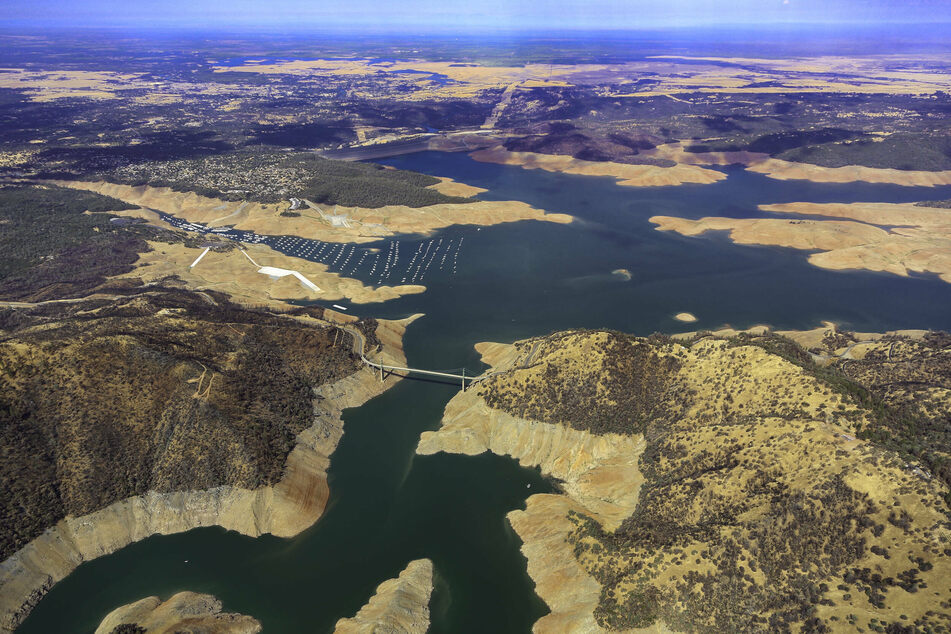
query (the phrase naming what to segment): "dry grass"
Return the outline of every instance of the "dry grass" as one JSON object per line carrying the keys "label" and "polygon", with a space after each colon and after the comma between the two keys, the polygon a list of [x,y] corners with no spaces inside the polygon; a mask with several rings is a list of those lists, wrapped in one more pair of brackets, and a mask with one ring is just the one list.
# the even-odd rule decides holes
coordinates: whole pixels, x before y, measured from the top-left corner
{"label": "dry grass", "polygon": [[707,231],[728,231],[730,239],[739,244],[771,245],[820,251],[809,256],[809,262],[819,267],[836,270],[861,269],[887,272],[907,277],[912,272],[937,274],[945,281],[951,282],[951,214],[946,210],[903,204],[869,203],[839,204],[789,203],[776,205],[761,205],[762,210],[782,213],[839,218],[847,220],[807,219],[746,219],[707,217],[696,220],[665,216],[655,216],[649,219],[661,231],[672,231],[688,236],[699,235]]}
{"label": "dry grass", "polygon": [[479,161],[519,166],[528,169],[541,169],[546,171],[593,176],[610,176],[618,179],[618,185],[636,187],[669,186],[687,183],[709,184],[727,178],[724,173],[692,165],[680,164],[670,167],[660,167],[652,165],[634,165],[622,163],[586,161],[569,156],[528,152],[511,152],[500,146],[473,152],[469,155]]}
{"label": "dry grass", "polygon": [[[597,585],[596,622],[607,629],[655,625],[700,632],[869,629],[886,626],[943,629],[951,623],[946,580],[951,577],[951,531],[944,502],[949,487],[879,444],[859,439],[860,430],[881,429],[880,413],[856,396],[856,387],[835,371],[818,369],[795,344],[770,336],[725,339],[709,336],[690,339],[687,346],[665,339],[643,341],[662,362],[643,367],[678,368],[673,375],[655,372],[648,381],[661,396],[647,423],[627,417],[620,408],[612,431],[627,425],[630,433],[643,430],[648,444],[639,464],[645,480],[635,512],[610,533],[578,506],[567,505],[574,555]],[[489,401],[508,411],[561,410],[544,383],[554,374],[575,387],[583,399],[561,424],[576,428],[611,402],[610,384],[618,380],[611,332],[570,332],[505,348],[483,345],[481,350],[506,373],[482,385]],[[902,359],[918,340],[844,336],[827,327],[802,337],[830,355]],[[951,405],[946,364],[938,360],[924,379],[933,387],[916,393],[915,402],[926,398],[935,417]],[[572,568],[555,551],[537,552],[531,532],[524,535],[530,570],[548,586],[557,583],[548,570]],[[891,388],[901,391],[903,370],[887,370]],[[558,621],[584,616],[559,604]],[[515,518],[526,531],[536,531],[528,513]],[[574,586],[585,589],[588,582],[579,577]]]}

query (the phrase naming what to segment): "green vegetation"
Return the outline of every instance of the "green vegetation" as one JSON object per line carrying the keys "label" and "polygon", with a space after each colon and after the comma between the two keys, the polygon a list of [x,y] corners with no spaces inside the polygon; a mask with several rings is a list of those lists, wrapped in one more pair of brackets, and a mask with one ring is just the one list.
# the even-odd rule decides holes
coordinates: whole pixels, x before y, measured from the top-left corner
{"label": "green vegetation", "polygon": [[37,299],[74,297],[104,283],[107,277],[128,271],[140,252],[149,250],[143,236],[146,230],[140,227],[113,223],[110,216],[91,212],[115,211],[132,208],[122,201],[92,193],[56,187],[26,186],[0,187],[0,249],[4,254],[0,262],[0,299]]}
{"label": "green vegetation", "polygon": [[[941,598],[917,597],[936,609],[908,620],[898,614],[910,608],[909,597],[946,576],[951,549],[946,541],[948,476],[948,413],[951,409],[951,336],[934,332],[920,341],[894,336],[869,344],[862,359],[839,359],[833,353],[857,341],[852,333],[829,333],[815,350],[807,351],[790,339],[771,333],[723,338],[706,332],[682,341],[659,335],[642,339],[607,331],[573,331],[517,344],[523,364],[478,386],[488,405],[527,418],[597,432],[643,433],[647,446],[638,463],[644,480],[634,512],[612,533],[583,512],[568,514],[575,528],[569,537],[576,559],[602,586],[595,617],[600,626],[618,631],[662,622],[675,632],[831,632],[853,606],[877,610],[874,631],[939,631],[948,615]],[[826,365],[815,363],[814,355],[825,355]],[[856,444],[853,434],[869,440]]]}
{"label": "green vegetation", "polygon": [[[574,428],[599,434],[612,433],[638,433],[658,413],[668,382],[677,372],[679,365],[674,357],[657,355],[653,346],[633,336],[613,331],[604,334],[606,340],[599,344],[596,354],[603,360],[599,372],[583,372],[582,367],[587,359],[581,356],[567,359],[544,360],[523,378],[517,374],[514,381],[501,377],[482,382],[479,387],[480,393],[489,405],[520,417],[544,422],[568,424]],[[545,352],[561,345],[563,337],[554,335],[545,339],[538,356],[545,359]]]}
{"label": "green vegetation", "polygon": [[[350,340],[332,327],[312,325],[272,311],[241,308],[219,293],[168,290],[110,300],[90,300],[69,304],[48,304],[29,309],[0,309],[0,498],[0,524],[4,525],[0,553],[3,559],[67,515],[84,515],[116,501],[150,491],[196,490],[223,485],[251,488],[278,482],[297,433],[313,424],[313,387],[344,378],[362,366],[352,353]],[[320,317],[321,309],[299,308],[293,314]],[[374,321],[356,323],[365,332],[373,332]]]}
{"label": "green vegetation", "polygon": [[82,245],[96,239],[98,233],[111,233],[114,229],[109,216],[85,214],[86,211],[94,212],[117,211],[134,208],[123,201],[93,193],[56,187],[26,186],[10,186],[0,188],[0,224],[4,228],[0,235],[0,247],[4,255],[0,262],[0,280],[35,266],[44,260],[71,247]]}
{"label": "green vegetation", "polygon": [[[694,140],[692,150],[748,150],[777,153],[805,145],[813,145],[883,133],[913,133],[937,137],[947,133],[934,122],[946,119],[949,103],[947,94],[926,98],[910,95],[861,95],[834,93],[720,94],[703,93],[679,94],[676,101],[664,96],[614,97],[576,86],[539,88],[518,91],[500,119],[500,125],[520,134],[545,134],[544,125],[571,125],[598,143],[617,140],[612,135],[646,137],[656,144],[671,141]],[[848,114],[848,129],[842,128],[844,112]]]}
{"label": "green vegetation", "polygon": [[141,283],[134,279],[107,279],[131,271],[140,253],[150,250],[146,240],[171,243],[182,242],[189,246],[218,241],[218,249],[231,249],[234,245],[214,237],[197,237],[155,227],[133,219],[116,217],[105,213],[84,213],[116,211],[133,208],[122,201],[90,192],[58,187],[33,185],[0,187],[0,247],[5,255],[0,261],[0,300],[38,301],[81,297],[93,292],[126,293]]}
{"label": "green vegetation", "polygon": [[642,135],[633,134],[621,131],[608,133],[605,138],[596,133],[581,130],[567,122],[552,122],[531,127],[527,130],[533,133],[527,136],[512,138],[505,141],[504,145],[507,150],[571,156],[578,159],[592,161],[608,161],[635,164],[653,165],[661,167],[671,167],[675,165],[674,161],[641,155],[640,151],[656,148],[655,139]]}
{"label": "green vegetation", "polygon": [[443,203],[467,203],[473,199],[445,195],[428,188],[440,181],[432,176],[400,170],[387,169],[379,165],[373,164],[338,161],[320,158],[314,155],[297,155],[288,159],[286,163],[295,167],[302,166],[310,177],[304,184],[301,196],[320,203],[372,208],[376,208],[388,205],[404,205],[412,207],[421,207]]}
{"label": "green vegetation", "polygon": [[915,206],[947,209],[951,209],[951,199],[947,199],[949,200],[922,201],[915,203]]}
{"label": "green vegetation", "polygon": [[265,203],[276,203],[292,197],[304,198],[319,203],[374,208],[390,205],[418,207],[444,203],[467,203],[474,199],[444,195],[428,187],[439,182],[436,178],[418,173],[391,169],[371,163],[348,162],[321,158],[312,153],[288,153],[268,151],[246,151],[192,159],[139,163],[98,175],[103,179],[124,184],[168,187],[177,191],[191,191],[200,195],[228,200],[247,200]]}
{"label": "green vegetation", "polygon": [[685,151],[699,153],[706,152],[747,151],[763,153],[774,155],[803,146],[842,141],[864,136],[864,133],[840,128],[822,128],[814,130],[804,130],[784,131],[762,135],[748,142],[728,138],[692,144],[685,147]]}
{"label": "green vegetation", "polygon": [[741,150],[765,153],[783,160],[819,165],[825,167],[841,167],[849,165],[907,170],[937,171],[951,169],[951,137],[943,132],[899,132],[874,138],[867,132],[830,127],[820,129],[785,131],[766,134],[751,138],[745,134],[737,134],[692,144],[685,148],[688,152],[733,151]]}
{"label": "green vegetation", "polygon": [[808,145],[778,153],[776,157],[783,160],[813,164],[825,167],[841,167],[849,165],[857,165],[875,168],[887,168],[905,170],[939,171],[951,169],[951,138],[948,134],[908,133],[895,133],[880,139],[864,139]]}

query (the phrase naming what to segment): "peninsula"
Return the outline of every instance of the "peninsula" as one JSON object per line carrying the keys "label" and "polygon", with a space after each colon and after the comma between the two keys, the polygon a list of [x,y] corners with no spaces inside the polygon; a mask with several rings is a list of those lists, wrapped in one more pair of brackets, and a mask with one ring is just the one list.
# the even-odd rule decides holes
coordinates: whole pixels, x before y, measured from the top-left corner
{"label": "peninsula", "polygon": [[774,333],[766,329],[643,339],[609,331],[570,331],[511,344],[481,344],[477,347],[495,375],[449,401],[440,430],[423,434],[417,451],[508,455],[560,481],[562,493],[530,496],[525,509],[509,513],[538,592],[552,612],[534,625],[537,632],[626,630],[651,626],[656,630],[717,631],[891,627],[944,628],[951,617],[943,598],[943,582],[951,573],[950,527],[944,512],[951,476],[945,467],[950,448],[938,423],[951,402],[951,378],[946,335],[918,332],[877,335],[840,332],[830,326],[804,333]]}

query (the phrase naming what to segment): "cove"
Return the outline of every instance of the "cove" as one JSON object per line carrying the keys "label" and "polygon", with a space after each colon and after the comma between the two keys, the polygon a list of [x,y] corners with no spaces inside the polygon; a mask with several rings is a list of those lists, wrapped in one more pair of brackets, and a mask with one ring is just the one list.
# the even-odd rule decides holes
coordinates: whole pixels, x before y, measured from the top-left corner
{"label": "cove", "polygon": [[[426,152],[390,158],[380,162],[489,188],[482,198],[525,201],[548,211],[570,213],[580,220],[568,226],[532,221],[486,227],[450,227],[436,235],[465,241],[456,275],[435,271],[426,279],[427,292],[378,305],[353,306],[351,311],[364,316],[401,317],[418,311],[427,314],[408,328],[404,347],[410,366],[447,371],[464,366],[474,374],[480,367],[472,344],[486,340],[508,341],[567,328],[613,328],[637,334],[688,330],[671,316],[685,309],[701,319],[688,329],[767,323],[779,328],[810,328],[825,318],[867,332],[895,328],[951,328],[951,286],[929,275],[906,278],[879,273],[826,271],[807,264],[804,251],[734,245],[721,236],[690,238],[655,231],[646,218],[656,214],[761,216],[756,204],[797,201],[840,202],[867,200],[898,202],[951,197],[951,188],[915,188],[861,184],[834,185],[774,180],[733,167],[723,168],[729,178],[716,184],[658,188],[618,187],[612,179],[558,174],[476,162],[465,155]],[[547,609],[534,593],[516,537],[503,515],[522,506],[527,495],[554,489],[539,473],[500,456],[413,456],[420,432],[437,427],[443,408],[457,386],[409,379],[361,407],[345,412],[345,433],[329,468],[331,500],[326,513],[316,525],[294,539],[248,538],[218,529],[197,529],[181,535],[153,537],[83,565],[49,592],[19,632],[91,632],[109,610],[148,595],[166,596],[183,589],[216,594],[228,610],[255,616],[268,632],[329,632],[338,618],[354,614],[383,579],[394,577],[412,558],[431,557],[436,567],[433,632],[526,632]],[[619,267],[631,271],[629,282],[610,273]],[[400,236],[407,245],[421,238]]]}

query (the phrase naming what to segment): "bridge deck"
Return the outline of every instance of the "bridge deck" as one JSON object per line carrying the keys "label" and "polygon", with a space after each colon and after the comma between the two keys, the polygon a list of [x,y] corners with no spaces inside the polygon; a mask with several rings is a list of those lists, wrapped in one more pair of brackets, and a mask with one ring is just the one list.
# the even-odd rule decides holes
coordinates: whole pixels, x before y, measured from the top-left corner
{"label": "bridge deck", "polygon": [[474,376],[470,375],[459,374],[384,364],[369,360],[365,355],[365,340],[362,333],[346,326],[338,326],[352,336],[354,352],[358,354],[364,364],[382,371],[403,372],[461,380],[464,390],[466,385],[472,385],[498,373],[494,372]]}
{"label": "bridge deck", "polygon": [[448,373],[422,369],[388,365],[376,363],[362,357],[363,362],[373,367],[389,371],[400,371],[449,378],[471,380],[481,379],[482,377],[478,376]]}

